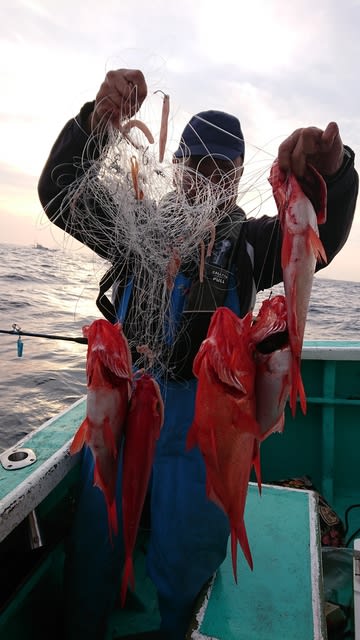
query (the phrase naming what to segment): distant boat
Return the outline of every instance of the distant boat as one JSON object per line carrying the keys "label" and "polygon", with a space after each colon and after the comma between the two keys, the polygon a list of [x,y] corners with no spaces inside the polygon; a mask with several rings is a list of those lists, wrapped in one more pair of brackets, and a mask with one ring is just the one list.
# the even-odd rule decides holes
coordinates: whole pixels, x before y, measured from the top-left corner
{"label": "distant boat", "polygon": [[34,243],[33,248],[39,250],[49,251],[49,249],[48,248],[44,246],[39,243]]}
{"label": "distant boat", "polygon": [[32,246],[33,249],[50,252],[58,251],[57,250],[56,248],[49,248],[45,246],[40,244],[41,243],[34,243]]}

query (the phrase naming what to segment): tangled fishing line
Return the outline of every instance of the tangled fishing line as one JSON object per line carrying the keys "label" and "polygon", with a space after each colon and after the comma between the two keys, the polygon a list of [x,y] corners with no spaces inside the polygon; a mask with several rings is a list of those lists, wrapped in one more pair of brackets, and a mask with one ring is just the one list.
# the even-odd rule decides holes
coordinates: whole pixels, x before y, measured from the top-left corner
{"label": "tangled fishing line", "polygon": [[[126,320],[128,341],[131,349],[140,355],[138,365],[163,375],[167,374],[171,348],[164,349],[163,345],[174,332],[176,320],[171,312],[171,295],[177,273],[184,268],[202,280],[204,273],[204,261],[211,253],[215,235],[215,227],[224,216],[224,205],[235,193],[228,193],[232,175],[228,172],[215,183],[180,162],[175,165],[164,158],[164,120],[160,130],[160,156],[150,130],[142,123],[146,120],[138,114],[136,119],[125,122],[119,129],[107,124],[90,137],[77,168],[78,178],[64,189],[62,202],[57,215],[67,212],[67,231],[75,230],[89,246],[102,246],[102,252],[113,266],[123,287],[131,283],[131,293],[134,303]],[[269,165],[267,161],[266,171],[262,166],[254,171],[257,175],[242,185],[242,196],[259,181],[264,181]],[[183,189],[184,182],[192,195],[190,199]]]}

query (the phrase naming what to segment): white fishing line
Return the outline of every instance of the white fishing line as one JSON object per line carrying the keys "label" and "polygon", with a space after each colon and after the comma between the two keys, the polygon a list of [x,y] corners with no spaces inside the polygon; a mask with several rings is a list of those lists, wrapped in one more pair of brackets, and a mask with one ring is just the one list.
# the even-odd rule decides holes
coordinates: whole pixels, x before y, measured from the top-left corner
{"label": "white fishing line", "polygon": [[[141,354],[140,365],[166,375],[171,349],[163,350],[164,338],[175,329],[169,307],[175,278],[181,267],[202,278],[204,256],[210,253],[216,226],[226,213],[226,204],[237,197],[237,202],[243,205],[248,215],[258,215],[263,202],[273,197],[267,178],[271,161],[267,152],[266,159],[259,157],[259,151],[255,152],[252,165],[247,163],[238,196],[232,182],[237,168],[223,175],[219,173],[216,183],[189,168],[181,161],[174,164],[166,156],[161,164],[158,160],[158,147],[159,133],[149,128],[155,142],[150,144],[147,130],[140,126],[123,125],[121,131],[104,121],[97,134],[90,137],[82,157],[78,159],[79,177],[70,187],[64,187],[64,197],[59,210],[60,216],[65,208],[69,211],[67,232],[77,229],[89,245],[101,243],[106,249],[109,262],[115,266],[124,282],[131,280],[134,304],[127,322],[131,329],[130,347]],[[140,112],[135,118],[145,123],[145,115]]]}

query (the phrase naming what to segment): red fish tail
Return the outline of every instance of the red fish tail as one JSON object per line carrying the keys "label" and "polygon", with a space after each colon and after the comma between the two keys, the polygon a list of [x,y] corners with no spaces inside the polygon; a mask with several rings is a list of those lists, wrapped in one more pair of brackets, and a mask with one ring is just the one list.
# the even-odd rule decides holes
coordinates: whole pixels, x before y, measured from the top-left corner
{"label": "red fish tail", "polygon": [[241,547],[246,560],[251,570],[253,570],[253,562],[250,548],[245,527],[244,523],[243,521],[239,527],[232,527],[231,532],[231,543],[232,563],[234,578],[237,584],[237,541],[239,541]]}
{"label": "red fish tail", "polygon": [[241,524],[237,531],[237,537],[243,552],[246,560],[251,570],[253,569],[253,563],[252,556],[249,544],[245,527],[244,520]]}
{"label": "red fish tail", "polygon": [[301,409],[304,415],[306,414],[306,399],[305,392],[301,375],[300,364],[300,358],[294,357],[292,365],[292,380],[290,396],[290,400],[289,402],[293,418],[295,416],[296,410],[297,397],[299,397]]}
{"label": "red fish tail", "polygon": [[135,580],[133,563],[132,556],[128,555],[125,561],[123,574],[121,588],[121,606],[124,607],[129,583],[133,591],[135,587]]}

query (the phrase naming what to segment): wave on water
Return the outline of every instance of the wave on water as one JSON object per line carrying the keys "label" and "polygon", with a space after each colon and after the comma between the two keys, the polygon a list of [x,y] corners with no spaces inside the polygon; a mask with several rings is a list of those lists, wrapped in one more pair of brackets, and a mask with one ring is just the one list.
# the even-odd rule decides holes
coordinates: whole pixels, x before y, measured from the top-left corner
{"label": "wave on water", "polygon": [[85,365],[86,361],[86,345],[56,340],[57,335],[81,337],[83,326],[100,316],[95,304],[98,282],[108,265],[89,252],[76,252],[69,254],[61,250],[47,251],[36,248],[0,244],[0,292],[1,330],[11,331],[14,323],[25,332],[54,335],[54,339],[46,339],[22,336],[23,356],[17,357],[17,335],[0,334],[0,388],[2,400],[0,404],[0,451],[13,445],[21,438],[71,404],[86,393]]}

